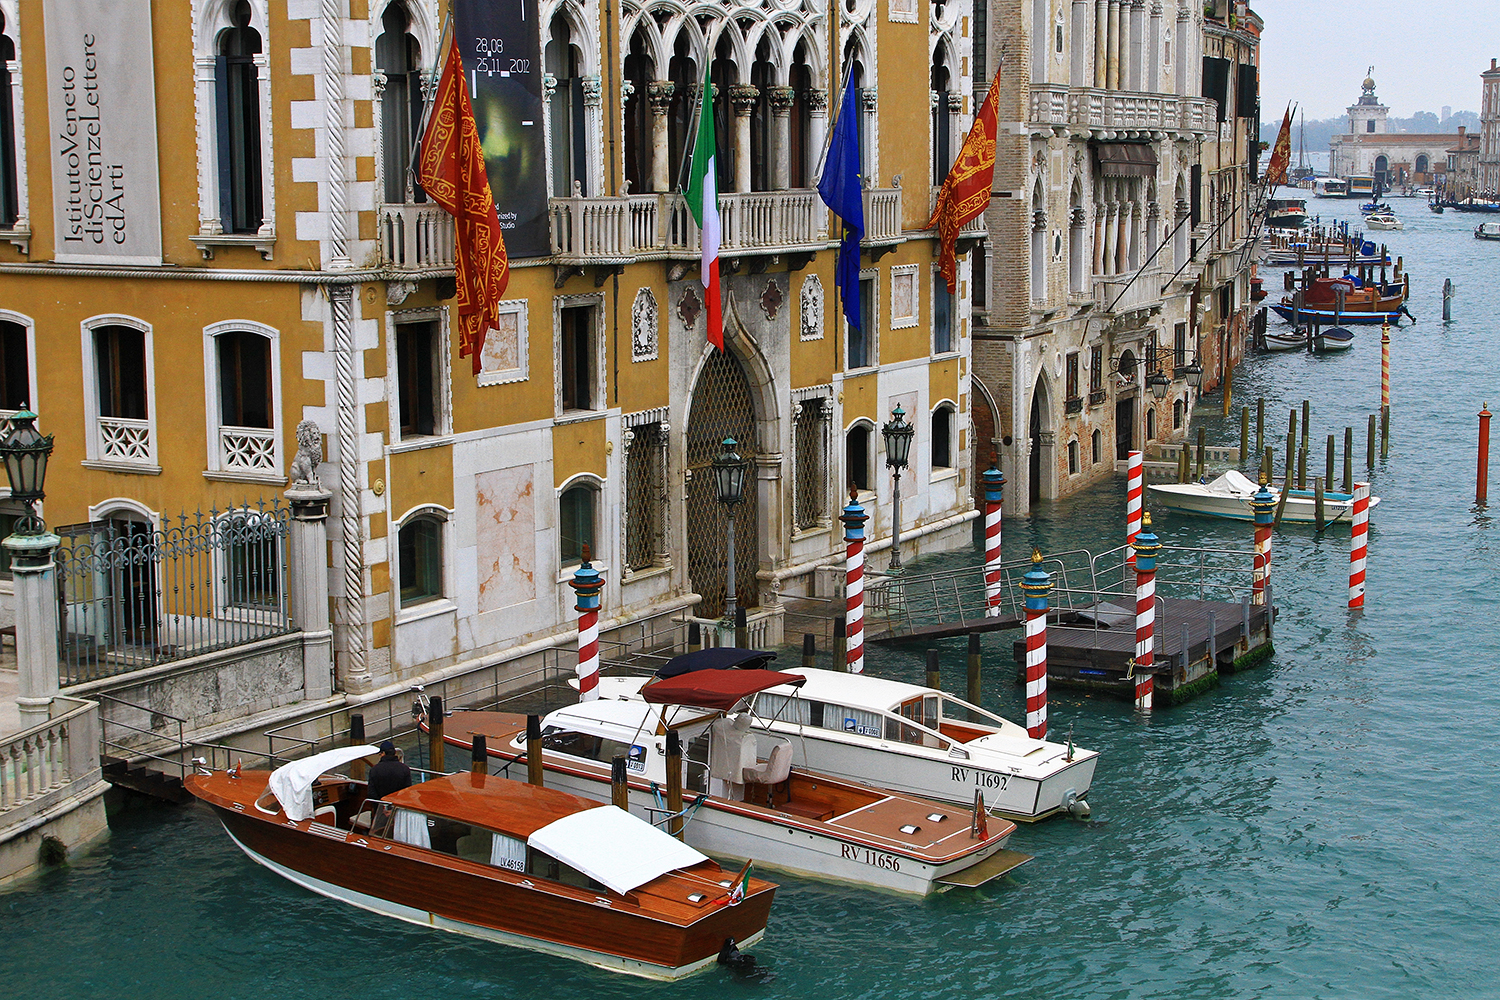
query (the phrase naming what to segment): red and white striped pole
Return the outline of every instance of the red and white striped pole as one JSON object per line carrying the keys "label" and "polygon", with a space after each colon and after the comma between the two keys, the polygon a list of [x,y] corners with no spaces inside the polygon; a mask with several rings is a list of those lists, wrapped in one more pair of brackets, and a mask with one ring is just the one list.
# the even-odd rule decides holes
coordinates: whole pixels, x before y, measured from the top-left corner
{"label": "red and white striped pole", "polygon": [[1149,512],[1143,516],[1142,529],[1136,540],[1136,653],[1132,671],[1134,682],[1134,702],[1136,708],[1149,712],[1153,706],[1153,676],[1156,560],[1160,547],[1157,537],[1151,530]]}
{"label": "red and white striped pole", "polygon": [[1143,456],[1141,451],[1129,451],[1127,459],[1127,546],[1126,563],[1127,567],[1133,567],[1136,561],[1135,548],[1136,539],[1141,529],[1143,491]]}
{"label": "red and white striped pole", "polygon": [[1368,525],[1368,515],[1370,488],[1369,483],[1355,483],[1353,491],[1353,504],[1350,561],[1349,596],[1348,604],[1350,608],[1363,607],[1365,602]]}
{"label": "red and white striped pole", "polygon": [[581,564],[570,582],[577,596],[575,610],[579,612],[579,639],[577,672],[579,683],[580,701],[589,701],[598,699],[599,652],[598,631],[599,610],[601,603],[601,592],[605,582],[601,574],[591,566],[589,547],[584,545]]}
{"label": "red and white striped pole", "polygon": [[1047,664],[1046,621],[1051,584],[1050,575],[1040,567],[1042,557],[1039,551],[1034,549],[1032,557],[1033,567],[1025,576],[1021,586],[1025,596],[1025,645],[1026,723],[1028,734],[1032,739],[1045,740],[1047,733]]}
{"label": "red and white striped pole", "polygon": [[996,458],[992,456],[991,467],[982,474],[982,482],[984,490],[985,542],[984,569],[985,575],[986,617],[994,617],[1000,614],[1003,591],[1001,566],[1002,560],[1002,521],[1003,487],[1006,481],[1003,473],[999,470]]}
{"label": "red and white striped pole", "polygon": [[864,525],[868,518],[858,501],[856,489],[850,488],[850,503],[844,507],[840,519],[845,527],[846,559],[846,671],[852,673],[862,673],[864,668],[863,625],[864,597],[863,577],[864,567]]}
{"label": "red and white striped pole", "polygon": [[1269,581],[1273,522],[1276,499],[1269,489],[1263,474],[1259,489],[1250,500],[1254,524],[1254,554],[1252,592],[1252,604],[1261,605],[1266,604],[1266,588]]}

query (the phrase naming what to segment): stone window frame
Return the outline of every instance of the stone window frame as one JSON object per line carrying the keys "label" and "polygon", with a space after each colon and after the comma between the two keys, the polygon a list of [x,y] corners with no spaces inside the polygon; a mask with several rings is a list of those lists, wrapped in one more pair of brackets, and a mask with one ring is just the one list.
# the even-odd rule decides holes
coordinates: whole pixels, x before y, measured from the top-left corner
{"label": "stone window frame", "polygon": [[[391,523],[391,543],[387,548],[387,558],[391,588],[391,597],[396,610],[395,623],[399,625],[447,613],[456,610],[455,533],[455,510],[436,503],[422,503],[409,508]],[[400,591],[400,532],[417,519],[439,522],[441,594],[407,606],[402,606]]]}
{"label": "stone window frame", "polygon": [[605,542],[603,517],[608,480],[593,473],[581,472],[573,475],[554,488],[553,508],[554,520],[552,563],[557,569],[556,583],[567,584],[581,564],[580,561],[563,562],[562,545],[561,502],[564,494],[577,487],[587,487],[593,495],[593,528],[594,542],[590,554],[590,564],[602,574],[609,568],[609,564],[602,554]]}
{"label": "stone window frame", "polygon": [[562,337],[553,335],[554,417],[558,423],[601,418],[607,413],[606,398],[606,362],[607,344],[602,330],[605,296],[602,292],[553,296],[553,331],[561,330],[562,311],[567,308],[593,307],[590,337],[593,346],[594,368],[592,383],[594,406],[589,409],[564,409],[562,387]]}
{"label": "stone window frame", "polygon": [[[959,470],[959,411],[956,401],[951,398],[944,397],[934,403],[930,410],[928,434],[929,462],[929,483],[957,477]],[[931,430],[932,419],[944,410],[948,415],[948,451],[946,465],[937,465],[931,449],[935,437]]]}
{"label": "stone window frame", "polygon": [[628,491],[628,462],[636,435],[633,428],[655,424],[659,425],[663,491],[658,500],[660,504],[660,519],[657,532],[656,553],[652,566],[632,570],[628,561],[629,518],[628,511],[632,498],[628,495],[622,495],[620,507],[620,529],[622,542],[621,575],[622,582],[670,570],[673,566],[671,555],[671,451],[670,447],[671,427],[668,407],[660,407],[623,415],[620,454],[622,491]]}
{"label": "stone window frame", "polygon": [[[33,411],[40,413],[38,395],[38,381],[35,322],[33,318],[25,314],[11,310],[0,308],[0,322],[8,322],[21,327],[25,331],[28,368],[28,396],[27,403]],[[0,498],[9,496],[9,481],[0,482]],[[0,422],[5,421],[17,411],[0,409]]]}
{"label": "stone window frame", "polygon": [[[890,325],[892,330],[917,327],[921,314],[921,306],[920,283],[918,279],[919,264],[894,265],[890,269]],[[898,316],[896,312],[896,295],[897,283],[901,280],[909,280],[911,288],[911,313]]]}
{"label": "stone window frame", "polygon": [[[82,463],[86,468],[137,474],[160,475],[160,444],[157,419],[158,413],[154,357],[154,340],[152,324],[133,316],[122,314],[98,314],[80,322],[85,426],[85,458]],[[142,462],[102,458],[102,446],[99,429],[100,407],[95,330],[111,326],[123,326],[143,332],[148,434],[148,458]]]}
{"label": "stone window frame", "polygon": [[[393,453],[414,450],[451,443],[453,435],[452,418],[452,364],[448,361],[451,351],[450,309],[441,307],[423,307],[403,310],[387,310],[385,314],[386,346],[386,389],[389,450]],[[434,347],[439,360],[434,367],[434,386],[436,393],[433,434],[402,439],[400,413],[397,326],[435,321],[439,325]]]}
{"label": "stone window frame", "polygon": [[825,470],[830,472],[833,466],[834,388],[830,383],[793,390],[790,397],[790,436],[792,508],[793,540],[831,530],[837,498],[843,494],[843,490],[830,492],[835,485],[832,476],[825,475],[823,512],[815,525],[805,528],[798,526],[797,515],[801,485],[797,472],[801,457],[797,449],[796,418],[804,404],[816,400],[822,400],[821,415],[823,433],[822,442]]}
{"label": "stone window frame", "polygon": [[[529,381],[529,299],[512,299],[498,302],[498,311],[500,315],[514,314],[518,316],[517,325],[517,364],[515,368],[490,371],[481,370],[476,379],[478,386],[485,387]],[[445,341],[447,332],[447,310],[443,310]]]}
{"label": "stone window frame", "polygon": [[[205,478],[218,480],[285,485],[285,429],[282,425],[282,395],[279,330],[266,324],[251,320],[233,319],[213,323],[203,328],[205,389],[206,455]],[[271,417],[273,437],[273,469],[268,472],[253,472],[227,469],[223,467],[220,440],[222,421],[222,400],[218,351],[218,337],[229,333],[249,333],[265,338],[269,343],[269,374],[271,385]]]}

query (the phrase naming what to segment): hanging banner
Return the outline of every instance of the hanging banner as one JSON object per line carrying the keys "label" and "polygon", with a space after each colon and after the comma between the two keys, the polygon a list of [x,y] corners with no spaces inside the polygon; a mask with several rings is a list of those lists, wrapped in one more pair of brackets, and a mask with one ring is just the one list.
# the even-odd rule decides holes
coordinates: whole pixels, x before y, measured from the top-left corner
{"label": "hanging banner", "polygon": [[489,180],[510,259],[550,255],[551,249],[543,108],[543,82],[537,0],[455,0],[454,22]]}
{"label": "hanging banner", "polygon": [[55,258],[58,262],[159,265],[162,260],[151,19],[138,0],[43,0],[55,232]]}

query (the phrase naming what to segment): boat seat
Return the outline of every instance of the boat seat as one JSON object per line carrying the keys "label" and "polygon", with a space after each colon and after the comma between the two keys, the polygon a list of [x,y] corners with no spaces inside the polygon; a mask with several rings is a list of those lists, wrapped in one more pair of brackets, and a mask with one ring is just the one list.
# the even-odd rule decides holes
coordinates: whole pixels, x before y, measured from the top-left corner
{"label": "boat seat", "polygon": [[765,785],[768,791],[768,805],[774,805],[774,790],[776,786],[789,780],[792,760],[792,747],[786,743],[778,743],[772,747],[768,759],[752,767],[748,766],[742,768],[743,781],[745,785]]}
{"label": "boat seat", "polygon": [[373,802],[366,802],[361,807],[359,811],[351,818],[350,827],[352,831],[368,833],[371,827],[373,816]]}
{"label": "boat seat", "polygon": [[482,863],[489,863],[491,857],[492,835],[486,832],[476,832],[457,838],[456,847],[457,856],[466,860]]}
{"label": "boat seat", "polygon": [[335,807],[331,805],[326,805],[315,810],[313,818],[313,821],[331,826],[337,826],[337,811]]}

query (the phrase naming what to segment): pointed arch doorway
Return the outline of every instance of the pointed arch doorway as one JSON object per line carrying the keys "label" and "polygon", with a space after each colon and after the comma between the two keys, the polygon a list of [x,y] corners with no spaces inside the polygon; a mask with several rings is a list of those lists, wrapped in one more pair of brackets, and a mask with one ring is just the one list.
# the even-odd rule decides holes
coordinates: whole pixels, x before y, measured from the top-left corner
{"label": "pointed arch doorway", "polygon": [[758,486],[754,464],[757,453],[755,399],[745,368],[731,350],[713,352],[705,362],[694,385],[685,436],[687,479],[686,513],[688,574],[692,588],[703,597],[697,608],[698,617],[713,618],[723,614],[726,594],[726,514],[716,495],[712,465],[726,436],[736,440],[738,453],[749,463],[742,502],[735,511],[736,588],[739,607],[758,607]]}

